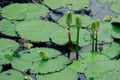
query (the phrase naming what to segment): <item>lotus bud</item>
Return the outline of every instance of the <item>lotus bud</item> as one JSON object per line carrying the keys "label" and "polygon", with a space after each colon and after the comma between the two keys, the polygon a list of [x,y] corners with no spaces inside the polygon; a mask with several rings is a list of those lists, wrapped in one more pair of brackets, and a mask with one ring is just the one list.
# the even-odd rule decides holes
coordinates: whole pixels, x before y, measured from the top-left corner
{"label": "lotus bud", "polygon": [[66,24],[69,26],[71,23],[72,25],[72,13],[71,15],[70,11],[67,12],[66,20]]}
{"label": "lotus bud", "polygon": [[96,27],[95,22],[96,21],[93,21],[91,26],[91,30],[94,32]]}
{"label": "lotus bud", "polygon": [[96,22],[96,34],[98,34],[99,27],[100,25],[100,21],[98,19]]}
{"label": "lotus bud", "polygon": [[43,60],[48,60],[49,58],[48,53],[47,53],[40,51],[39,52],[40,57],[41,56]]}
{"label": "lotus bud", "polygon": [[76,25],[77,29],[80,29],[82,26],[82,22],[79,16],[77,16],[76,19]]}

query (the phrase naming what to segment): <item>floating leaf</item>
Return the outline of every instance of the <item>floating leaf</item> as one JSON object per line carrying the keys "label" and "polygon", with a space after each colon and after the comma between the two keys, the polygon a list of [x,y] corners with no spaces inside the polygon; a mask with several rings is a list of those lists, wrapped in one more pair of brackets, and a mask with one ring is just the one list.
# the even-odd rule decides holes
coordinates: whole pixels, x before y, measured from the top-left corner
{"label": "floating leaf", "polygon": [[113,58],[119,55],[120,55],[120,45],[118,43],[112,42],[111,43],[103,47],[103,52],[102,53],[110,57],[111,58]]}
{"label": "floating leaf", "polygon": [[3,19],[5,20],[0,21],[0,32],[6,35],[13,36],[17,36],[16,32],[15,31],[15,24],[11,23],[9,20]]}
{"label": "floating leaf", "polygon": [[113,72],[109,72],[100,77],[94,78],[94,80],[119,80],[120,78],[119,74],[120,76],[120,71],[111,71]]}
{"label": "floating leaf", "polygon": [[59,72],[54,73],[45,75],[37,75],[37,79],[40,80],[77,80],[78,76],[76,72],[66,67],[66,68]]}
{"label": "floating leaf", "polygon": [[[80,16],[82,24],[83,24],[82,27],[86,27],[90,25],[92,22],[92,18],[86,15],[72,15],[72,19],[73,19],[72,25],[75,25],[75,20],[77,16]],[[63,17],[58,20],[58,21],[60,25],[66,26],[65,20],[66,16]]]}
{"label": "floating leaf", "polygon": [[[45,0],[43,3],[45,4],[51,8],[53,9],[57,9],[62,7],[67,7],[68,6],[68,8],[73,10],[81,10],[81,9],[84,9],[85,7],[88,7],[90,5],[90,1],[89,0],[60,0],[58,1],[58,0]],[[55,4],[54,3],[55,3]],[[53,5],[54,4],[54,5]]]}
{"label": "floating leaf", "polygon": [[2,68],[1,64],[0,67],[0,73],[2,69]]}
{"label": "floating leaf", "polygon": [[120,4],[120,1],[118,0],[115,1],[117,2],[111,4],[113,5],[110,6],[110,10],[112,10],[114,12],[120,13],[120,9],[118,8]]}
{"label": "floating leaf", "polygon": [[100,26],[98,33],[98,41],[110,42],[113,41],[112,37],[112,33],[111,30],[112,32],[112,27],[110,23],[102,23]]}
{"label": "floating leaf", "polygon": [[[1,38],[0,41],[0,65],[3,64],[9,63],[10,61],[8,60],[11,60],[10,57],[11,56],[19,49],[19,44],[16,42],[12,40]],[[6,57],[5,58],[5,56],[6,56]]]}
{"label": "floating leaf", "polygon": [[31,71],[31,73],[42,73],[43,74],[53,72],[59,71],[64,68],[67,63],[69,62],[67,58],[63,56],[59,56],[58,58],[49,60],[45,61],[47,60],[41,60],[37,61],[32,65],[30,69]]}
{"label": "floating leaf", "polygon": [[90,64],[97,62],[109,60],[111,60],[106,56],[96,52],[84,52],[79,54],[81,55],[82,59],[79,59],[79,60],[72,63],[69,67],[73,69],[78,72],[83,73],[84,73],[84,72],[87,67],[89,67]]}
{"label": "floating leaf", "polygon": [[0,80],[24,80],[24,75],[23,77],[22,73],[19,72],[14,70],[10,70],[0,73]]}
{"label": "floating leaf", "polygon": [[40,41],[44,42],[45,41],[49,41],[49,36],[51,33],[52,32],[58,28],[58,25],[51,22],[49,22],[40,20],[38,21],[26,21],[22,22],[16,26],[16,30],[20,36],[21,37],[24,39],[30,40],[33,41]]}
{"label": "floating leaf", "polygon": [[48,12],[49,11],[48,8],[47,9],[44,5],[38,4],[31,4],[33,3],[25,4],[21,4],[15,3],[17,4],[14,4],[4,7],[1,12],[3,17],[4,17],[11,20],[21,20],[28,19],[26,20],[35,19],[39,19],[41,15],[42,16],[45,16]]}
{"label": "floating leaf", "polygon": [[[67,33],[66,29],[62,28],[60,29],[59,29],[53,32],[50,36],[53,42],[58,43],[56,44],[62,45],[66,44],[68,41]],[[79,33],[80,31],[79,38],[79,46],[83,46],[87,45],[91,43],[91,39],[90,34],[87,30],[83,29],[80,29]],[[77,31],[75,27],[76,26],[72,27],[71,28],[71,38],[72,42],[74,42],[76,44]]]}
{"label": "floating leaf", "polygon": [[61,54],[59,51],[53,49],[47,48],[34,48],[32,49],[23,51],[18,53],[18,57],[14,57],[12,63],[12,64],[15,69],[18,69],[22,71],[28,71],[26,70],[30,69],[31,65],[32,67],[33,65],[36,61],[41,61],[42,59],[39,55],[39,51],[42,50],[40,51],[44,51],[44,52],[49,54],[49,58],[53,58]]}
{"label": "floating leaf", "polygon": [[88,66],[90,67],[87,67],[85,73],[88,79],[90,78],[99,77],[100,77],[108,73],[109,72],[116,71],[120,69],[120,61],[118,60],[112,60],[108,61],[96,62]]}
{"label": "floating leaf", "polygon": [[112,36],[115,38],[120,39],[120,25],[116,26],[114,25],[112,25],[113,31],[112,32]]}

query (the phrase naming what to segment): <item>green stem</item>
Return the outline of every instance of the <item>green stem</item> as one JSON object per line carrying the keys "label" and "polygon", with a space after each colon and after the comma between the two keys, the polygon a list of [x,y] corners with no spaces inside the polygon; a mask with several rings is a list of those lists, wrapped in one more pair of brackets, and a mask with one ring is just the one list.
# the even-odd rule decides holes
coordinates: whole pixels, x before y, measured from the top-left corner
{"label": "green stem", "polygon": [[92,51],[94,51],[94,37],[95,35],[93,30],[93,36],[92,47]]}
{"label": "green stem", "polygon": [[97,44],[98,36],[96,32],[96,38],[95,49],[96,53],[97,51]]}
{"label": "green stem", "polygon": [[76,50],[76,60],[78,60],[79,56],[79,29],[77,29],[77,37]]}

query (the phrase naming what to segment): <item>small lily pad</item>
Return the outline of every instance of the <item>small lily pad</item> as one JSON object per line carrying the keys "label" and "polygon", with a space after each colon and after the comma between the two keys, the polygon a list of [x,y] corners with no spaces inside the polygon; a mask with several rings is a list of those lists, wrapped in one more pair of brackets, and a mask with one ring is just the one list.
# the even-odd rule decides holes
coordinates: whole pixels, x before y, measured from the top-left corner
{"label": "small lily pad", "polygon": [[66,68],[59,72],[51,73],[53,74],[41,75],[37,75],[37,79],[40,80],[77,80],[78,76],[76,71],[75,73],[75,71],[71,69],[66,67]]}
{"label": "small lily pad", "polygon": [[111,58],[113,58],[119,55],[120,55],[120,45],[118,43],[112,42],[107,45],[103,47],[103,52],[102,53],[110,57]]}
{"label": "small lily pad", "polygon": [[[84,15],[72,15],[72,21],[73,19],[72,25],[75,25],[75,20],[77,16],[81,16],[80,17],[82,21],[82,25],[83,23],[82,27],[89,27],[87,26],[91,25],[92,19],[90,16]],[[66,20],[65,22],[66,19],[66,16],[63,17],[58,20],[58,21],[60,25],[66,26],[66,22],[65,24]]]}
{"label": "small lily pad", "polygon": [[15,29],[15,24],[11,23],[9,20],[3,19],[5,20],[0,21],[0,32],[6,35],[13,36],[17,36]]}
{"label": "small lily pad", "polygon": [[[81,10],[81,9],[84,9],[85,7],[88,7],[90,5],[90,1],[89,0],[78,0],[76,1],[76,0],[59,0],[59,1],[58,0],[45,0],[43,3],[50,7],[50,8],[52,8],[52,9],[57,9],[62,7],[67,7],[68,6],[69,9],[71,9],[71,10]],[[55,4],[54,3],[55,3]],[[53,4],[54,4],[54,5]]]}
{"label": "small lily pad", "polygon": [[[87,76],[88,80],[89,78],[100,77],[110,72],[116,71],[120,69],[120,61],[118,60],[112,60],[108,61],[96,62],[90,65],[88,65],[90,66],[86,68],[85,75]],[[104,67],[103,68],[103,66],[104,66]]]}
{"label": "small lily pad", "polygon": [[10,70],[0,73],[0,80],[24,80],[24,78],[23,74],[17,71],[13,70]]}
{"label": "small lily pad", "polygon": [[49,36],[53,31],[57,29],[59,25],[58,25],[54,23],[40,20],[36,21],[26,21],[22,22],[16,26],[16,30],[20,36],[21,37],[24,39],[30,40],[33,41],[39,41],[44,42],[45,41],[49,41]]}
{"label": "small lily pad", "polygon": [[82,58],[83,59],[79,59],[79,60],[72,63],[69,67],[73,69],[78,72],[83,73],[84,73],[86,68],[90,66],[88,65],[91,65],[93,63],[102,61],[111,60],[106,56],[96,52],[82,52],[84,53],[80,53],[80,54]]}

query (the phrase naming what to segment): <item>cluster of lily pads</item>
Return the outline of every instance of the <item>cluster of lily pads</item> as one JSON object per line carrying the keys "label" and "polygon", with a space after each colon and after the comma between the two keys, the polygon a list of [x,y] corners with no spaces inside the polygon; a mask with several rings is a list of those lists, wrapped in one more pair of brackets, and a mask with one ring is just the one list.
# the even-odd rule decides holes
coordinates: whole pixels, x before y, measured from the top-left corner
{"label": "cluster of lily pads", "polygon": [[[70,48],[72,44],[76,45],[75,50],[75,52],[77,56],[75,58],[76,60],[70,64],[70,59],[65,56],[59,51],[55,49],[51,48],[43,47],[32,48],[25,50],[19,51],[20,47],[21,47],[19,43],[13,40],[5,38],[0,38],[0,80],[77,80],[78,78],[78,73],[84,73],[86,77],[86,79],[91,80],[118,80],[120,77],[119,78],[120,70],[120,63],[119,59],[120,51],[120,18],[119,16],[113,17],[106,17],[103,22],[95,21],[92,20],[91,16],[82,14],[73,14],[69,12],[64,16],[59,19],[56,24],[47,20],[42,20],[43,17],[47,16],[47,15],[51,9],[53,10],[64,7],[67,7],[69,11],[76,10],[80,10],[84,9],[90,5],[90,1],[88,0],[76,0],[78,1],[72,0],[44,0],[41,4],[35,3],[20,4],[18,3],[9,5],[5,7],[1,8],[0,12],[3,18],[0,22],[0,33],[11,37],[20,37],[21,39],[36,42],[41,42],[41,43],[49,41],[61,46],[64,45],[68,45],[68,48]],[[118,8],[115,7],[119,5],[120,1],[119,0],[107,0],[103,1],[101,0],[97,0],[101,3],[111,2],[113,1],[113,3],[110,7],[110,9],[114,11],[119,13],[120,12]],[[83,48],[90,45],[92,45],[91,49],[86,51],[80,52],[79,50],[78,52],[79,48]],[[114,39],[118,39],[118,42],[115,42]],[[57,3],[54,6],[53,3]],[[107,19],[110,18],[109,20]]]}

